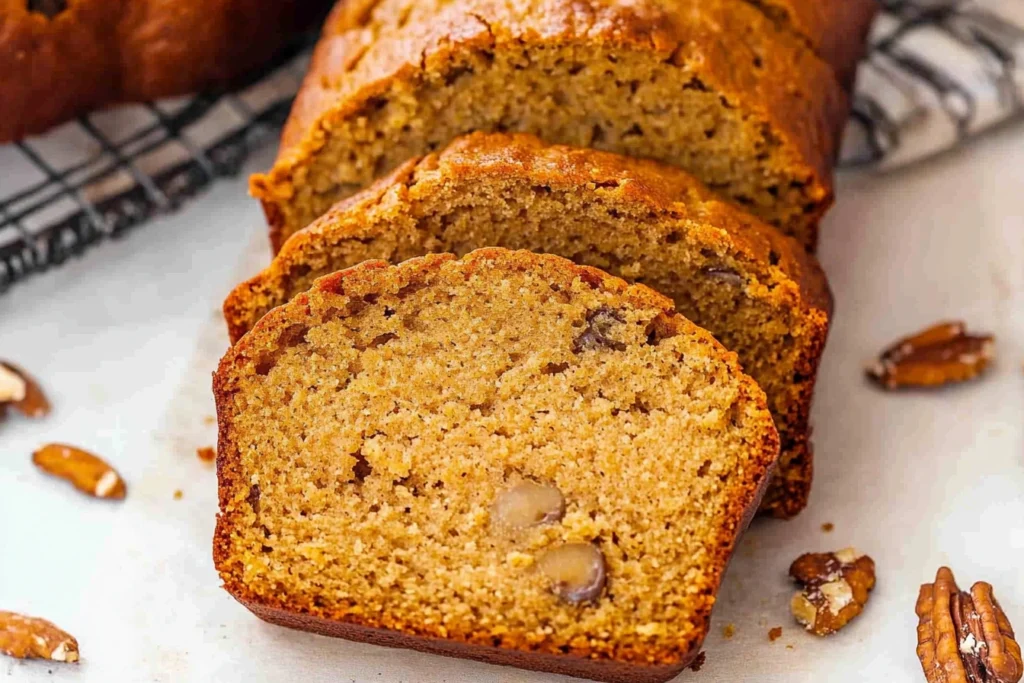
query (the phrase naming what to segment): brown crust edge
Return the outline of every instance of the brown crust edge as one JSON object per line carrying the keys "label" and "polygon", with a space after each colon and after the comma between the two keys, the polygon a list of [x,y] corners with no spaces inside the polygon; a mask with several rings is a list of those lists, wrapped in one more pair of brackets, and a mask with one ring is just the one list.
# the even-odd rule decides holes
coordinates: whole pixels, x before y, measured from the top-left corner
{"label": "brown crust edge", "polygon": [[[229,378],[234,368],[245,361],[248,352],[257,350],[265,336],[276,342],[275,330],[309,313],[309,297],[322,293],[339,294],[373,284],[374,271],[411,271],[410,278],[424,279],[427,273],[456,258],[449,254],[433,254],[391,266],[381,261],[370,261],[319,279],[311,290],[268,314],[222,358],[212,381],[218,421],[217,469],[219,509],[213,541],[213,560],[226,590],[251,611],[270,622],[319,633],[455,656],[545,671],[576,674],[614,683],[666,681],[688,665],[697,655],[710,626],[711,608],[737,541],[758,509],[778,458],[779,442],[762,389],[742,372],[735,355],[722,347],[711,335],[675,312],[669,299],[642,285],[632,285],[592,267],[577,265],[561,257],[487,247],[460,259],[474,267],[492,268],[498,260],[522,269],[549,262],[593,286],[625,296],[633,305],[663,309],[667,322],[703,338],[722,353],[734,374],[747,380],[740,387],[743,400],[752,402],[767,418],[764,438],[753,457],[744,482],[736,484],[746,495],[731,501],[720,527],[721,532],[712,552],[714,567],[702,605],[695,610],[693,619],[697,635],[686,651],[670,650],[663,655],[670,663],[640,664],[608,658],[588,658],[585,650],[568,654],[526,649],[510,639],[510,647],[497,647],[488,643],[475,643],[479,648],[468,651],[460,647],[435,648],[438,640],[466,646],[473,641],[459,642],[456,634],[441,640],[427,632],[403,633],[403,638],[383,642],[378,632],[399,633],[393,630],[376,628],[374,624],[356,624],[351,614],[333,618],[305,613],[278,600],[276,605],[247,589],[241,577],[231,573],[236,566],[231,562],[232,492],[241,480],[237,450],[232,439],[229,421],[232,392]],[[344,627],[355,625],[363,628],[354,630]]]}

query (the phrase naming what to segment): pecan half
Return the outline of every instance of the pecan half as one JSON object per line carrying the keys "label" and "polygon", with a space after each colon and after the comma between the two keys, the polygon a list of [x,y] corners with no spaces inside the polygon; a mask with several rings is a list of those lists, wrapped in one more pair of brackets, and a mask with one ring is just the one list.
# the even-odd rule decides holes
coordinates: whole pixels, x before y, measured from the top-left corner
{"label": "pecan half", "polygon": [[960,590],[950,569],[940,566],[934,583],[921,585],[915,611],[919,618],[917,652],[928,683],[1018,683],[1024,673],[1021,650],[1007,617],[994,597],[992,586],[984,582],[975,583],[969,592]]}
{"label": "pecan half", "polygon": [[875,562],[868,556],[858,554],[852,547],[840,551],[825,553],[807,553],[797,558],[790,567],[790,575],[803,589],[794,595],[791,601],[791,610],[797,622],[816,635],[823,636],[836,632],[861,613],[875,584]]}
{"label": "pecan half", "polygon": [[17,366],[4,361],[0,361],[0,407],[11,406],[27,417],[36,418],[44,417],[50,413],[50,404],[38,383],[29,375]]}
{"label": "pecan half", "polygon": [[47,444],[33,453],[33,463],[47,473],[67,480],[79,490],[94,497],[109,499],[123,499],[126,494],[126,485],[116,470],[99,457],[75,447],[61,444]]}
{"label": "pecan half", "polygon": [[0,653],[21,659],[32,658],[40,658],[60,662],[77,662],[79,658],[79,649],[76,639],[50,622],[41,618],[29,617],[10,612],[0,611]]}
{"label": "pecan half", "polygon": [[905,387],[932,387],[973,379],[983,372],[993,357],[994,337],[990,335],[967,335],[965,323],[959,322],[943,322],[897,342],[883,351],[878,361],[867,369],[867,376],[889,390]]}

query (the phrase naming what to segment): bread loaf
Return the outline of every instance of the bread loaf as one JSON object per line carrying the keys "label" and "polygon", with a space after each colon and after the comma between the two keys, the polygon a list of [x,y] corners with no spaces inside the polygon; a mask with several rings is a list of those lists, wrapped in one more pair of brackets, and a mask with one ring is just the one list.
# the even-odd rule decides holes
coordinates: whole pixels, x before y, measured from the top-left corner
{"label": "bread loaf", "polygon": [[813,249],[819,220],[832,201],[832,167],[840,131],[847,119],[848,99],[832,68],[795,33],[744,0],[383,0],[339,3],[329,20],[282,138],[281,150],[271,171],[252,177],[251,192],[263,202],[275,249],[337,202],[411,158],[443,147],[458,135],[479,130],[535,133],[548,141],[651,158],[684,168],[719,192]]}
{"label": "bread loaf", "polygon": [[671,302],[652,291],[552,256],[488,249],[460,259],[436,254],[394,266],[374,261],[323,278],[309,291],[267,315],[225,355],[214,379],[219,424],[218,469],[220,508],[214,542],[214,561],[228,591],[256,614],[272,622],[336,636],[608,681],[638,683],[669,680],[696,656],[707,630],[711,607],[734,542],[754,511],[779,445],[762,390],[709,334],[673,311]]}

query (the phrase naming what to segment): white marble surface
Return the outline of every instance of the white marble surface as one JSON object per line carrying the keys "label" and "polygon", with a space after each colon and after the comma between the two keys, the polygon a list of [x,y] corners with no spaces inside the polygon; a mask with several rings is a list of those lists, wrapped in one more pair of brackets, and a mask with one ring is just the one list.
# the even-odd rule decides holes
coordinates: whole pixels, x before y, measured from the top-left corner
{"label": "white marble surface", "polygon": [[[837,296],[837,318],[822,369],[815,411],[818,468],[812,505],[792,523],[758,520],[743,541],[720,594],[703,670],[678,680],[785,682],[924,681],[916,660],[913,605],[918,587],[942,562],[952,565],[962,583],[988,579],[1019,630],[1024,630],[1024,195],[1024,125],[985,137],[972,148],[887,177],[843,177],[840,201],[826,224],[821,254]],[[266,259],[260,212],[239,180],[221,183],[185,210],[88,252],[84,258],[17,286],[0,300],[0,353],[39,375],[55,402],[55,413],[43,423],[12,419],[0,428],[0,608],[47,617],[79,637],[83,658],[77,667],[0,659],[0,680],[112,683],[147,681],[358,681],[482,683],[565,679],[337,641],[269,626],[255,619],[219,588],[209,552],[215,509],[215,473],[195,457],[194,448],[214,443],[209,375],[226,342],[216,313],[221,299],[238,277]],[[885,343],[946,316],[997,334],[999,361],[985,380],[938,393],[882,394],[863,382],[861,368]],[[788,615],[787,563],[802,551],[840,548],[851,544],[870,553],[878,563],[879,583],[864,615],[832,639],[818,640],[798,630]],[[90,500],[35,471],[30,451],[44,441],[68,441],[97,451],[117,465],[129,483],[129,497],[121,504]],[[766,631],[779,624],[784,637],[770,644]],[[728,622],[737,630],[730,640],[721,634]],[[819,529],[824,521],[836,524],[830,535]]]}

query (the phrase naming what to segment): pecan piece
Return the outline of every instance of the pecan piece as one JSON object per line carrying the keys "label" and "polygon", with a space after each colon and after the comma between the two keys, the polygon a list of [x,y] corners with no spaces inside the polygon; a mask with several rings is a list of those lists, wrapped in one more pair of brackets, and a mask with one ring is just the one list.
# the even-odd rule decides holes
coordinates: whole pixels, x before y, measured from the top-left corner
{"label": "pecan piece", "polygon": [[975,583],[969,592],[960,590],[950,569],[940,566],[934,583],[922,585],[915,609],[919,618],[917,652],[928,683],[1018,683],[1024,673],[1021,650],[1008,619],[993,595],[992,585],[984,582]]}
{"label": "pecan piece", "polygon": [[574,341],[572,351],[577,354],[583,351],[605,348],[617,351],[622,351],[626,349],[626,344],[615,339],[612,335],[613,331],[625,321],[620,312],[605,306],[589,312],[586,317],[586,328]]}
{"label": "pecan piece", "polygon": [[961,382],[975,378],[984,371],[993,357],[994,339],[992,335],[967,335],[965,323],[959,322],[943,322],[897,342],[883,351],[878,361],[867,369],[867,376],[889,390],[905,387],[934,387],[954,382]]}
{"label": "pecan piece", "polygon": [[50,404],[38,383],[29,375],[18,367],[8,362],[0,361],[0,407],[11,406],[27,417],[36,418],[44,417],[50,413]]}
{"label": "pecan piece", "polygon": [[126,485],[116,470],[99,457],[75,447],[61,444],[47,444],[33,453],[33,463],[49,474],[66,479],[82,492],[98,498],[123,500],[126,494]]}
{"label": "pecan piece", "polygon": [[50,622],[41,618],[29,617],[10,612],[0,611],[0,653],[21,659],[32,658],[40,658],[60,662],[77,662],[79,658],[79,651],[76,639]]}
{"label": "pecan piece", "polygon": [[868,556],[858,554],[852,547],[834,552],[804,554],[797,558],[790,567],[790,575],[803,589],[794,595],[791,601],[791,610],[796,620],[815,635],[824,636],[836,632],[861,613],[875,584],[875,562]]}

